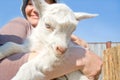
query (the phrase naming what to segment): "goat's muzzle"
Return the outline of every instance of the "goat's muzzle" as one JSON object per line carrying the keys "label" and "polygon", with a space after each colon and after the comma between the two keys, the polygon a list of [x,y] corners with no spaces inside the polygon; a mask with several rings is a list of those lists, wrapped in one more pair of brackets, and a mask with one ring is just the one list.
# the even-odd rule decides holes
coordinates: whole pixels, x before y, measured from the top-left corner
{"label": "goat's muzzle", "polygon": [[58,46],[57,45],[56,50],[58,53],[59,54],[64,54],[67,50],[68,49],[60,46]]}

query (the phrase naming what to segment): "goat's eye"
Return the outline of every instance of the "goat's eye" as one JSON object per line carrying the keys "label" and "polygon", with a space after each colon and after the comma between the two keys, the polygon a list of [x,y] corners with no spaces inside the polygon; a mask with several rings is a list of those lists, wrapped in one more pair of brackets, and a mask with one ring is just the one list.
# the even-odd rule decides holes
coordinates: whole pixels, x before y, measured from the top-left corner
{"label": "goat's eye", "polygon": [[45,25],[47,29],[51,30],[52,32],[54,30],[51,25],[46,23]]}
{"label": "goat's eye", "polygon": [[49,24],[45,24],[46,28],[49,29],[51,28],[51,25]]}

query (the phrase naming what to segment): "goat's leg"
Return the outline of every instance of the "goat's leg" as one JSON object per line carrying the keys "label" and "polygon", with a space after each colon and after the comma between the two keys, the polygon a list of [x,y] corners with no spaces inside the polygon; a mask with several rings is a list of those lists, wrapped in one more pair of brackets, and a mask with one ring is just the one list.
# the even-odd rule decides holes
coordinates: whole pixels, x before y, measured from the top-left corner
{"label": "goat's leg", "polygon": [[0,59],[1,59],[8,56],[13,54],[22,52],[26,52],[27,48],[26,50],[25,47],[23,45],[12,42],[8,42],[6,43],[2,46],[0,46]]}
{"label": "goat's leg", "polygon": [[[42,62],[45,61],[47,61],[45,60],[49,58],[45,58],[40,55],[39,55],[33,59],[22,65],[17,73],[11,80],[48,80],[50,79],[45,79],[44,71],[48,70],[46,68],[46,63]],[[39,57],[40,56],[42,57]]]}
{"label": "goat's leg", "polygon": [[[36,66],[34,61],[28,61],[28,62],[22,65],[17,73],[11,80],[46,80],[41,78],[44,78],[44,74],[43,73],[38,70],[40,69],[37,69],[37,64]],[[34,59],[33,58],[33,60],[34,60]]]}
{"label": "goat's leg", "polygon": [[51,71],[53,68],[53,66],[58,65],[55,63],[59,60],[58,59],[53,52],[53,55],[50,50],[46,50],[46,47],[44,51],[43,49],[42,52],[33,59],[22,65],[17,73],[13,78],[12,80],[51,80],[49,79],[45,76],[45,74],[47,71]]}

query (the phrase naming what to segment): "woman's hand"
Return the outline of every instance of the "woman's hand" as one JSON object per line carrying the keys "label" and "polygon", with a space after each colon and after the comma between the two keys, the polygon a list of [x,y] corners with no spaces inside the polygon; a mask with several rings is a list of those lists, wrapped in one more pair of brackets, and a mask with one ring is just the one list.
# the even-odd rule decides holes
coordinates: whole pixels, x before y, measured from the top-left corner
{"label": "woman's hand", "polygon": [[[102,67],[102,63],[103,63],[101,58],[98,56],[93,52],[89,50],[86,50],[85,56],[82,61],[83,61],[84,65],[83,69],[81,71],[91,80],[98,80],[99,77],[101,73]],[[79,61],[81,61],[79,58],[78,63],[79,66]]]}
{"label": "woman's hand", "polygon": [[71,40],[76,44],[81,46],[85,48],[89,48],[88,43],[85,41],[81,39],[74,35],[71,35]]}
{"label": "woman's hand", "polygon": [[[87,75],[90,80],[98,80],[98,78],[101,72],[102,66],[102,61],[99,56],[98,56],[89,50],[86,50],[86,52],[85,56],[82,61],[83,61],[84,65],[84,69],[83,67],[82,72],[86,75]],[[73,36],[72,34],[71,39],[74,43],[83,47],[89,49],[89,47],[87,42],[81,39],[74,35]],[[78,61],[77,65],[81,65],[81,59],[80,58],[76,60]]]}

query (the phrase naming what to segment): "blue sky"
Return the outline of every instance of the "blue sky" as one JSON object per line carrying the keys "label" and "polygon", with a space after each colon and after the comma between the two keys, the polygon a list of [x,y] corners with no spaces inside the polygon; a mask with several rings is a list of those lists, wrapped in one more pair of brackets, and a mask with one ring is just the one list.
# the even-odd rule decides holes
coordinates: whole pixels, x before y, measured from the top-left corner
{"label": "blue sky", "polygon": [[[73,11],[80,12],[97,13],[100,15],[94,18],[84,20],[80,22],[79,23],[77,28],[74,34],[83,39],[87,41],[88,42],[104,42],[109,41],[116,42],[120,42],[120,15],[119,17],[120,11],[120,0],[59,0],[63,3],[67,4]],[[4,26],[4,25],[12,19],[19,16],[23,17],[22,16],[20,9],[21,4],[21,0],[2,0],[0,3],[0,11],[1,9],[0,16],[0,27]]]}

